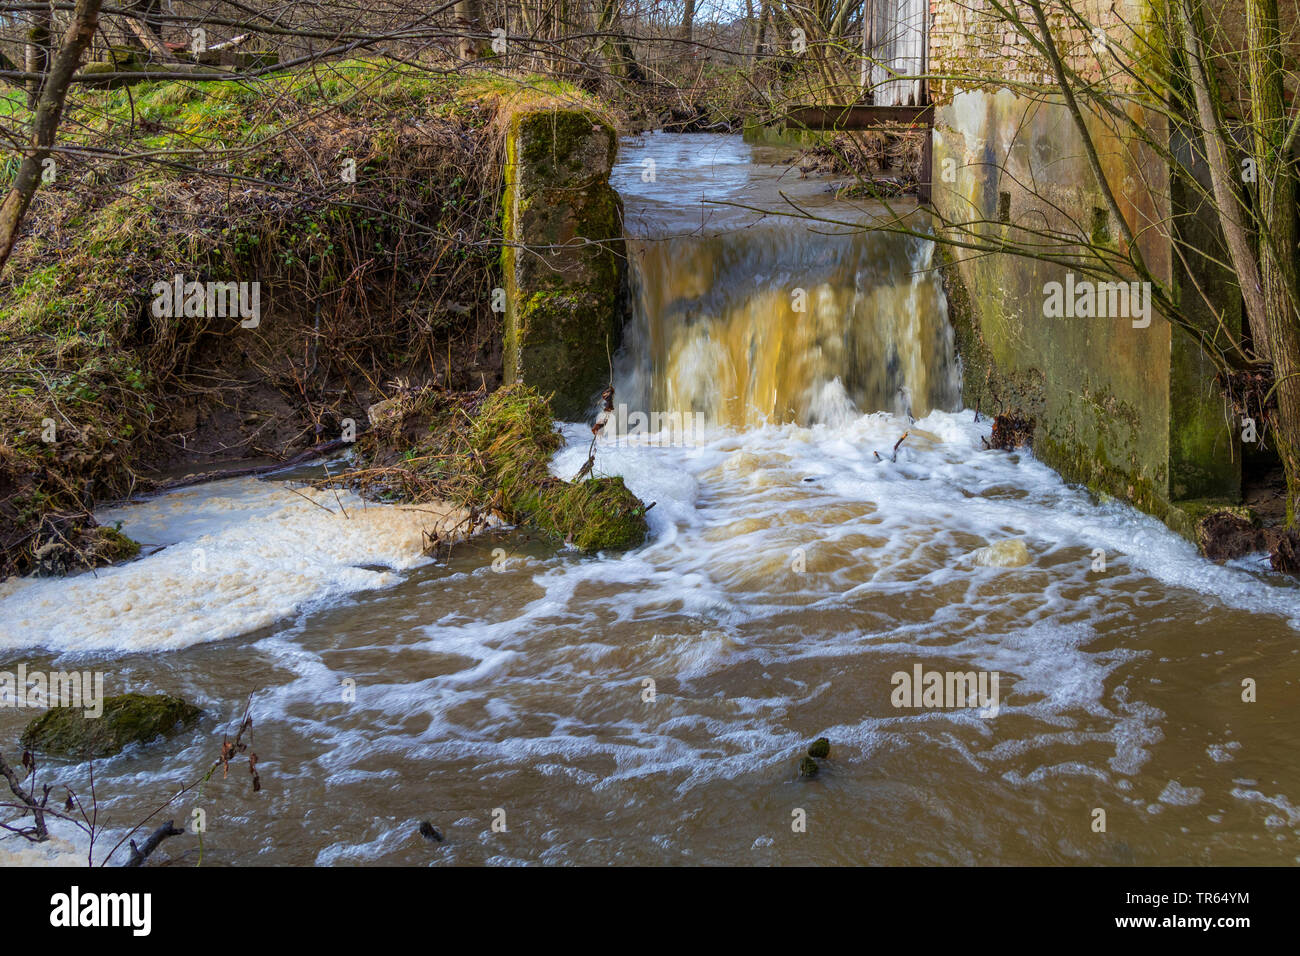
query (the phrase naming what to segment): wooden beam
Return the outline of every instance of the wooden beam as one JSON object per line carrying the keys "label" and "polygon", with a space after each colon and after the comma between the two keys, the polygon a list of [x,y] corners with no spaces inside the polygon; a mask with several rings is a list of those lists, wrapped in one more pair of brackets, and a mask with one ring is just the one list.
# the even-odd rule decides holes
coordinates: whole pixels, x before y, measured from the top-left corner
{"label": "wooden beam", "polygon": [[863,130],[884,126],[908,126],[923,125],[929,128],[933,123],[933,106],[928,104],[921,106],[877,106],[865,105],[843,106],[809,106],[793,107],[788,111],[786,121],[789,126],[814,130],[833,130],[840,131]]}

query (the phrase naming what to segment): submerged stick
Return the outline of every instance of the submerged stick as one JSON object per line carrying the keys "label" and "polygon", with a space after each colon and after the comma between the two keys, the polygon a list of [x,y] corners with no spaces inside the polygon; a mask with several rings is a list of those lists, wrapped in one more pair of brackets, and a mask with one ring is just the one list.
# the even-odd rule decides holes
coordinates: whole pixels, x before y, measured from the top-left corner
{"label": "submerged stick", "polygon": [[124,866],[129,867],[136,867],[141,866],[151,853],[167,838],[172,836],[183,835],[184,831],[174,826],[174,820],[169,820],[162,825],[147,839],[142,847],[138,847],[133,839],[129,844],[131,856]]}

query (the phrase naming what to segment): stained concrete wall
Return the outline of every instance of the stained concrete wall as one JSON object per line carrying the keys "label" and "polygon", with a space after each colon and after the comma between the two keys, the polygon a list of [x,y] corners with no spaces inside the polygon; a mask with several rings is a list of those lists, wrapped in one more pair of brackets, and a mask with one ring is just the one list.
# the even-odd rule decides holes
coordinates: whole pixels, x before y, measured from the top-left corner
{"label": "stained concrete wall", "polygon": [[[1044,313],[1046,283],[1066,280],[1066,268],[1021,257],[973,255],[952,249],[946,274],[964,369],[965,401],[991,412],[1017,405],[1037,416],[1036,454],[1067,478],[1130,501],[1188,534],[1197,505],[1181,506],[1186,499],[1238,500],[1240,488],[1240,460],[1222,401],[1212,383],[1213,372],[1189,336],[1153,313],[1149,327],[1136,329],[1129,318],[1047,318]],[[1014,232],[1014,225],[1120,240],[1086,158],[1082,139],[1061,100],[986,89],[955,92],[935,109],[933,202],[945,220],[989,220],[985,233]],[[1187,277],[1175,262],[1166,223],[1187,191],[1171,181],[1168,163],[1140,143],[1122,139],[1099,123],[1089,128],[1106,173],[1152,273],[1175,290],[1186,287]],[[1174,140],[1162,119],[1132,106],[1134,119],[1154,135]],[[1214,222],[1203,217],[1179,227],[1207,232],[1192,239],[1207,241]]]}
{"label": "stained concrete wall", "polygon": [[[951,249],[946,270],[952,316],[964,365],[966,402],[991,411],[1019,405],[1037,416],[1036,454],[1067,478],[1133,502],[1187,535],[1206,501],[1236,503],[1240,497],[1241,458],[1238,437],[1214,379],[1214,370],[1189,334],[1155,315],[1147,329],[1121,318],[1046,318],[1044,284],[1065,281],[1066,269],[1016,256],[981,257]],[[990,220],[987,231],[1012,233],[1016,224],[1121,241],[1084,151],[1084,142],[1056,89],[1049,65],[1022,34],[1000,17],[989,0],[931,0],[931,90],[935,105],[933,204],[944,219],[957,221]],[[1194,277],[1174,251],[1174,239],[1206,251],[1222,247],[1213,211],[1196,201],[1197,190],[1171,175],[1171,164],[1122,128],[1093,121],[1088,128],[1108,180],[1151,272],[1172,292],[1184,318],[1209,329],[1215,320],[1194,287],[1208,289],[1230,332],[1240,330],[1240,305],[1229,277],[1198,263]],[[1146,63],[1118,63],[1117,50],[1159,51],[1154,0],[1123,0],[1079,6],[1046,0],[1047,16],[1063,59],[1087,81],[1121,93],[1136,93]],[[1130,104],[1126,108],[1138,127],[1176,154],[1188,152],[1181,133],[1157,115]],[[1114,46],[1079,24],[1071,5]]]}
{"label": "stained concrete wall", "polygon": [[623,313],[625,272],[621,199],[608,183],[617,148],[615,130],[603,121],[579,110],[550,109],[517,113],[508,126],[503,206],[503,269],[505,284],[504,378],[507,383],[521,381],[551,395],[554,415],[563,420],[582,420],[611,374],[609,357],[617,347]]}

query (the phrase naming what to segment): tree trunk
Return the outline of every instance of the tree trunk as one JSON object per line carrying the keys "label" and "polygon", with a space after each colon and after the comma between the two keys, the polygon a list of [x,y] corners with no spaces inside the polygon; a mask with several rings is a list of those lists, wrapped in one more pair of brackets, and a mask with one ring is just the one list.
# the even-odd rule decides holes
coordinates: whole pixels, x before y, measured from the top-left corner
{"label": "tree trunk", "polygon": [[29,109],[37,109],[43,77],[49,70],[49,52],[51,40],[52,13],[49,8],[32,12],[33,22],[28,34],[28,40],[25,51],[25,71],[29,73],[40,74],[42,78],[31,78],[26,81],[27,105]]}
{"label": "tree trunk", "polygon": [[1277,0],[1246,0],[1247,38],[1251,108],[1250,118],[1258,185],[1258,210],[1262,225],[1259,247],[1260,276],[1268,319],[1269,349],[1273,364],[1278,408],[1275,438],[1287,479],[1287,526],[1294,526],[1300,490],[1300,311],[1297,307],[1300,297],[1296,263],[1296,178],[1287,147],[1287,116],[1283,95],[1283,66]]}
{"label": "tree trunk", "polygon": [[460,36],[457,49],[458,58],[463,62],[470,62],[482,59],[490,49],[483,23],[483,15],[482,0],[456,0],[454,11],[457,25]]}
{"label": "tree trunk", "polygon": [[874,5],[873,0],[863,0],[862,27],[862,59],[860,67],[860,102],[868,102],[871,77],[871,56],[874,43],[873,31]]}
{"label": "tree trunk", "polygon": [[1230,146],[1221,116],[1223,102],[1213,67],[1206,63],[1204,19],[1199,0],[1183,0],[1181,7],[1183,44],[1199,122],[1202,130],[1215,202],[1233,268],[1237,275],[1256,354],[1265,361],[1269,358],[1268,312],[1253,243],[1249,228],[1239,167],[1229,153]]}
{"label": "tree trunk", "polygon": [[762,55],[765,39],[767,21],[770,15],[769,0],[762,0],[760,6],[760,10],[755,39],[753,46],[753,59],[757,62]]}
{"label": "tree trunk", "polygon": [[24,216],[39,185],[44,161],[51,153],[71,80],[92,40],[98,21],[102,0],[77,0],[71,20],[41,91],[33,123],[32,140],[0,209],[0,274],[10,257]]}
{"label": "tree trunk", "polygon": [[161,0],[133,0],[125,5],[129,10],[133,11],[135,18],[144,23],[153,37],[161,42],[163,35],[163,23],[160,10]]}
{"label": "tree trunk", "polygon": [[693,24],[695,13],[695,0],[685,0],[685,4],[682,22],[680,32],[681,38],[689,42],[693,39]]}
{"label": "tree trunk", "polygon": [[601,35],[598,40],[605,48],[611,71],[624,78],[636,83],[645,83],[645,76],[635,57],[628,37],[622,30],[619,23],[621,0],[605,0],[598,21],[597,33]]}

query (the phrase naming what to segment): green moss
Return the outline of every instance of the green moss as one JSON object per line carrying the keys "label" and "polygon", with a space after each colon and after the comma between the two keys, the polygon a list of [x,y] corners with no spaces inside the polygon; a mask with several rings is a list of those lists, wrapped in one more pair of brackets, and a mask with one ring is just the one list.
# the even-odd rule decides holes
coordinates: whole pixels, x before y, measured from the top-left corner
{"label": "green moss", "polygon": [[618,289],[582,288],[532,294],[518,307],[511,332],[511,343],[526,374],[526,380],[540,391],[552,394],[552,404],[557,418],[568,421],[582,420],[589,411],[593,397],[608,380],[609,356],[617,345],[613,338],[613,318],[619,310]]}
{"label": "green moss", "polygon": [[542,509],[533,516],[538,525],[569,542],[582,551],[623,550],[636,547],[643,543],[648,531],[644,504],[627,489],[620,476],[589,479],[552,490],[542,503]]}
{"label": "green moss", "polygon": [[1083,445],[1057,436],[1045,435],[1035,440],[1034,448],[1035,456],[1063,475],[1067,480],[1080,483],[1097,493],[1121,499],[1162,520],[1170,508],[1161,484],[1141,474],[1136,462],[1115,463],[1110,460],[1105,446],[1100,445],[1090,449]]}
{"label": "green moss", "polygon": [[594,478],[573,484],[550,475],[547,462],[562,443],[555,430],[549,405],[534,388],[517,385],[500,389],[487,400],[470,431],[470,447],[485,465],[490,487],[495,488],[504,509],[515,517],[586,552],[638,547],[648,532],[644,504],[626,488],[621,477]]}
{"label": "green moss", "polygon": [[[568,421],[584,417],[596,392],[608,381],[609,357],[615,347],[622,311],[624,264],[621,199],[607,183],[616,150],[615,131],[605,120],[584,109],[547,109],[520,112],[512,119],[507,140],[506,188],[502,231],[507,241],[502,253],[507,305],[504,346],[506,380],[522,380],[551,395],[556,415]],[[550,250],[545,256],[519,253],[520,246]]]}
{"label": "green moss", "polygon": [[816,130],[803,129],[782,123],[773,125],[763,123],[747,116],[743,123],[742,139],[749,144],[803,149],[832,144],[835,133]]}
{"label": "green moss", "polygon": [[956,351],[962,362],[962,397],[965,404],[989,416],[1016,408],[1041,422],[1045,399],[1045,376],[1035,370],[1015,370],[1006,368],[994,355],[984,337],[984,324],[1005,327],[1009,319],[1001,312],[1001,302],[994,296],[986,296],[978,311],[950,248],[940,244],[935,251],[942,261],[941,270],[948,306],[949,321],[953,329]]}
{"label": "green moss", "polygon": [[93,530],[97,541],[97,552],[106,562],[111,563],[128,560],[137,557],[141,549],[141,544],[121,533],[117,528],[113,528],[101,526]]}
{"label": "green moss", "polygon": [[580,186],[592,179],[593,160],[601,162],[606,170],[613,165],[617,148],[616,132],[606,120],[590,111],[571,109],[558,110],[550,109],[518,113],[511,124],[511,132],[521,145],[518,159],[532,168],[534,172],[545,171],[537,180],[539,186]]}
{"label": "green moss", "polygon": [[21,739],[25,748],[53,755],[86,759],[113,756],[132,743],[147,743],[160,736],[169,736],[193,724],[203,712],[181,699],[168,695],[147,695],[132,693],[104,699],[102,716],[94,717],[86,715],[84,706],[55,707],[30,722]]}
{"label": "green moss", "polygon": [[1196,545],[1204,554],[1206,541],[1203,531],[1203,521],[1213,515],[1225,513],[1244,520],[1254,527],[1260,527],[1260,518],[1251,508],[1223,499],[1192,499],[1177,501],[1171,504],[1163,517],[1164,522],[1169,528]]}

